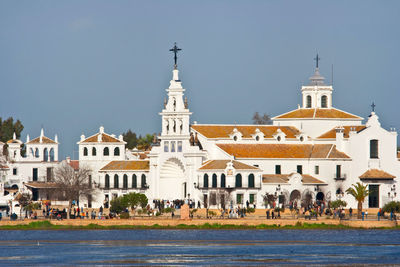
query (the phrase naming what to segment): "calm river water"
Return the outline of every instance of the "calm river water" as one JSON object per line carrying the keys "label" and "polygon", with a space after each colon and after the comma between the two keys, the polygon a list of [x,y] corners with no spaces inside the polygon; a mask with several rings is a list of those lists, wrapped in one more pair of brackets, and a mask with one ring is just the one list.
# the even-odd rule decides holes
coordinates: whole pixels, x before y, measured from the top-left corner
{"label": "calm river water", "polygon": [[38,231],[0,231],[0,265],[150,265],[258,265],[273,264],[277,265],[344,264],[400,264],[400,231],[392,230],[126,230]]}

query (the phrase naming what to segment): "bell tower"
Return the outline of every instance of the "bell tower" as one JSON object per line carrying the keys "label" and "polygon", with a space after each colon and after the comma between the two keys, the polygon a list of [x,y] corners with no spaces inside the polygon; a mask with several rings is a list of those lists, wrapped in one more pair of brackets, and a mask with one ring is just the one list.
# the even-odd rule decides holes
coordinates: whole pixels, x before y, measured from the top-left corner
{"label": "bell tower", "polygon": [[185,142],[189,140],[189,126],[191,113],[188,108],[187,100],[184,96],[185,89],[182,86],[181,80],[179,78],[179,71],[177,67],[177,52],[181,50],[177,47],[175,42],[175,46],[169,50],[175,53],[175,61],[174,68],[172,72],[172,78],[168,89],[166,89],[167,93],[167,98],[164,102],[164,108],[160,114],[162,117],[162,130],[160,138],[165,147],[167,143],[170,148],[165,148],[165,152],[182,152],[182,142],[179,142],[179,149],[177,141],[183,141]]}
{"label": "bell tower", "polygon": [[332,108],[332,95],[333,87],[325,84],[324,82],[325,78],[320,74],[319,69],[319,62],[320,58],[319,58],[318,53],[315,59],[316,65],[315,71],[312,77],[310,77],[310,82],[307,86],[302,86],[302,104],[303,102],[302,108],[328,108],[328,109]]}

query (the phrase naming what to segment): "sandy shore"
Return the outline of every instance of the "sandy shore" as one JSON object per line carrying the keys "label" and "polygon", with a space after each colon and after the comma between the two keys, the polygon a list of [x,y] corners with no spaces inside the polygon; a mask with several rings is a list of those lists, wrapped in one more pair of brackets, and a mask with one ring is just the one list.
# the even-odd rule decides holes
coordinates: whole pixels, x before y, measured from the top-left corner
{"label": "sandy shore", "polygon": [[[277,225],[281,226],[292,225],[296,225],[298,222],[303,223],[310,223],[336,225],[342,225],[357,228],[391,228],[397,226],[397,222],[388,220],[375,221],[347,220],[325,219],[312,220],[296,219],[276,219],[272,220],[260,219],[199,219],[185,220],[161,218],[153,219],[155,218],[142,218],[140,219],[116,219],[102,220],[80,219],[63,220],[59,221],[55,220],[51,220],[51,224],[58,225],[85,226],[91,224],[95,224],[103,226],[121,225],[144,226],[151,226],[155,224],[162,226],[175,226],[180,224],[193,225],[202,225],[207,223],[212,224],[254,226],[262,224],[269,225]],[[29,223],[42,220],[32,220],[27,219],[23,220],[11,221],[6,220],[0,221],[0,226],[10,225],[29,224]]]}

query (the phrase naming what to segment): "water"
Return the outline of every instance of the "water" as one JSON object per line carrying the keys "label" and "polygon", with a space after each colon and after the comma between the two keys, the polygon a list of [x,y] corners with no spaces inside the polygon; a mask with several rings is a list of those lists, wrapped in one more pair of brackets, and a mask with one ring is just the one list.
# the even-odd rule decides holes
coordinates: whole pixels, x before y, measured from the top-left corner
{"label": "water", "polygon": [[400,231],[392,230],[115,230],[39,231],[0,231],[0,265],[143,265],[259,265],[272,264],[276,265],[345,264],[400,264]]}

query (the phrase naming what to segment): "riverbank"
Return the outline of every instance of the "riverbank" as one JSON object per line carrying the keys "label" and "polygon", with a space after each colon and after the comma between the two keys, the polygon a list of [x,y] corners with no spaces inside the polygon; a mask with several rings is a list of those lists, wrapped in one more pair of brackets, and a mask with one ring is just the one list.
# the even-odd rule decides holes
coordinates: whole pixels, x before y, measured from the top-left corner
{"label": "riverbank", "polygon": [[53,230],[72,229],[70,230],[121,229],[283,229],[376,229],[400,229],[396,221],[385,220],[377,221],[345,220],[339,220],[327,219],[323,220],[285,219],[270,220],[250,219],[197,219],[191,220],[169,219],[119,219],[103,220],[77,219],[75,220],[32,220],[10,221],[0,221],[0,230],[36,230],[40,229]]}

